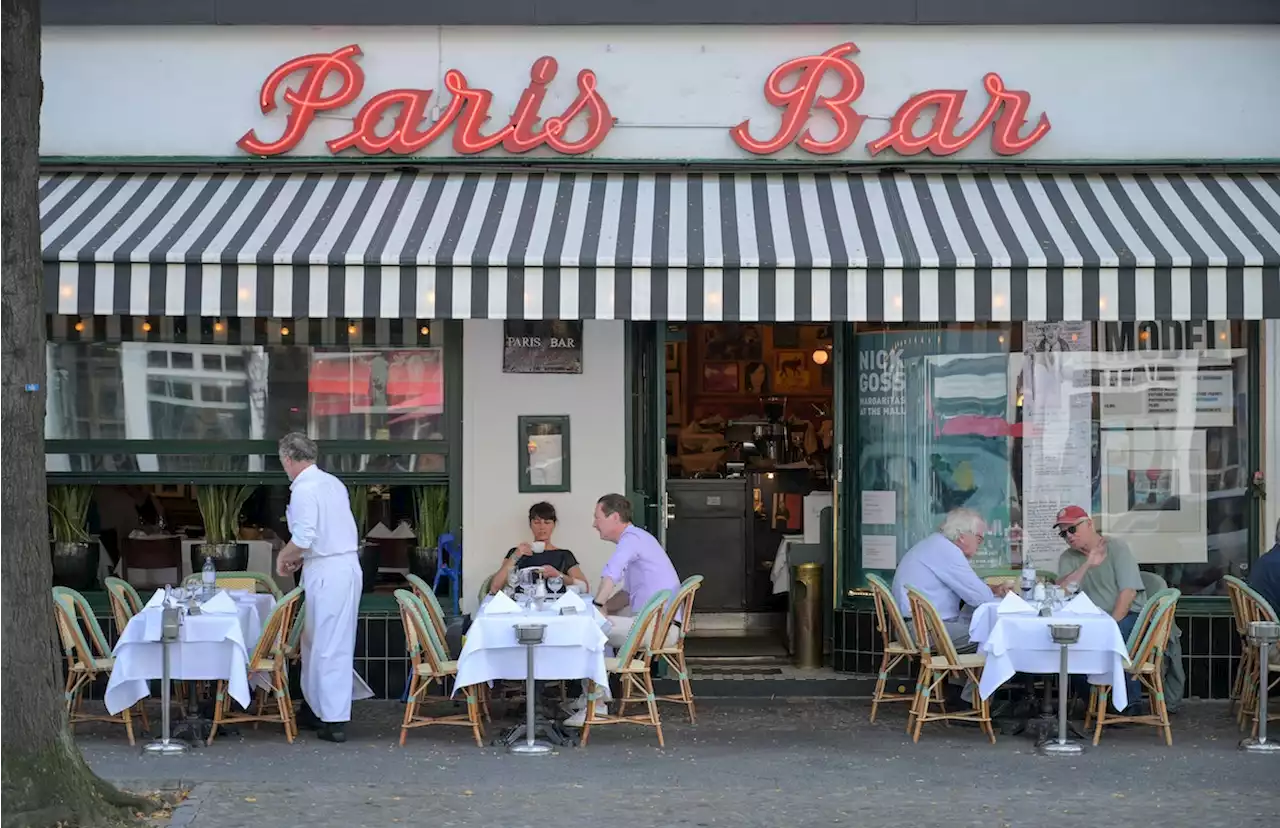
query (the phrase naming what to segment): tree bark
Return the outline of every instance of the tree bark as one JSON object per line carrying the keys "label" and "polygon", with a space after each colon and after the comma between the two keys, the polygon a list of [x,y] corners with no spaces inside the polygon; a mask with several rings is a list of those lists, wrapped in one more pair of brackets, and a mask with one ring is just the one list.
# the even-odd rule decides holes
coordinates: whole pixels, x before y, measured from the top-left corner
{"label": "tree bark", "polygon": [[67,728],[51,595],[52,572],[47,517],[44,442],[46,335],[38,206],[38,146],[41,88],[39,0],[3,0],[3,41],[0,45],[0,96],[2,100],[0,226],[3,249],[2,307],[0,318],[4,370],[0,372],[0,443],[3,447],[0,481],[3,493],[2,554],[0,558],[0,623],[5,634],[0,656],[4,703],[0,708],[0,750],[3,802],[3,826],[108,825],[129,822],[133,807],[148,807],[147,801],[117,791],[90,771]]}

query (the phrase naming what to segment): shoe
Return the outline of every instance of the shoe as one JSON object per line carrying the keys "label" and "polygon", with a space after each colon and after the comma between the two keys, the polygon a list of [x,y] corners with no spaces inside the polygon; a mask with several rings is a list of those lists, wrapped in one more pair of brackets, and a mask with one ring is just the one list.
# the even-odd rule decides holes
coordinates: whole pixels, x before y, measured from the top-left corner
{"label": "shoe", "polygon": [[[567,719],[562,723],[567,727],[580,728],[585,726],[586,722],[586,706]],[[602,701],[595,702],[595,716],[598,718],[604,717],[608,715],[606,704]]]}
{"label": "shoe", "polygon": [[345,726],[341,723],[323,723],[317,729],[317,738],[335,743],[345,743],[347,740],[345,733]]}

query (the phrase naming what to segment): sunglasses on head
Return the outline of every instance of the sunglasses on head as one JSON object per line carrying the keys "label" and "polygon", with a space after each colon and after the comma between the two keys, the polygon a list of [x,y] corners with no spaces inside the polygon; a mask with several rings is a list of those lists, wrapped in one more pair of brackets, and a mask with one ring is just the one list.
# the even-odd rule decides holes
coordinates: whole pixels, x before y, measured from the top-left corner
{"label": "sunglasses on head", "polygon": [[1058,532],[1059,536],[1064,540],[1071,536],[1074,536],[1084,521],[1079,522],[1066,527],[1065,527]]}

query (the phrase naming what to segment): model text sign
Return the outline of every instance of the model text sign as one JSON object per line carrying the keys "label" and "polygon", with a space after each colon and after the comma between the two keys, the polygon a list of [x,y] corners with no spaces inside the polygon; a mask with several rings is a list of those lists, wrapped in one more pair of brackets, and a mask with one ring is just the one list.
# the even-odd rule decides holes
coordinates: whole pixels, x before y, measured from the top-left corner
{"label": "model text sign", "polygon": [[[506,123],[494,129],[492,111],[511,104],[494,103],[492,92],[472,85],[458,68],[444,73],[443,90],[407,87],[376,92],[359,107],[344,134],[325,143],[330,154],[351,150],[367,155],[411,155],[423,151],[452,130],[452,149],[464,156],[500,149],[518,155],[544,146],[558,155],[580,155],[601,147],[616,121],[591,69],[582,67],[576,77],[577,95],[565,110],[545,118],[541,110],[549,87],[557,78],[560,66],[554,57],[542,56],[531,65],[528,82]],[[759,133],[748,118],[729,129],[729,136],[739,148],[756,155],[771,155],[793,145],[812,155],[843,153],[860,139],[867,116],[854,108],[867,84],[861,69],[852,59],[859,49],[848,41],[819,54],[796,57],[774,68],[763,85],[766,101],[782,110],[781,124],[770,134]],[[1044,113],[1027,129],[1031,94],[1008,88],[1000,75],[990,71],[982,78],[987,101],[979,117],[961,126],[961,112],[968,93],[962,89],[932,89],[914,94],[898,107],[887,130],[865,144],[872,157],[890,149],[905,157],[927,152],[935,156],[950,156],[978,140],[989,129],[991,150],[1002,157],[1020,154],[1041,140],[1051,127]],[[236,143],[243,151],[258,156],[279,156],[297,148],[317,118],[357,103],[364,91],[365,73],[356,59],[364,55],[359,45],[351,44],[332,51],[300,55],[278,66],[262,83],[258,104],[265,115],[284,107],[286,122],[275,134],[252,128]],[[822,91],[833,81],[834,90]]]}

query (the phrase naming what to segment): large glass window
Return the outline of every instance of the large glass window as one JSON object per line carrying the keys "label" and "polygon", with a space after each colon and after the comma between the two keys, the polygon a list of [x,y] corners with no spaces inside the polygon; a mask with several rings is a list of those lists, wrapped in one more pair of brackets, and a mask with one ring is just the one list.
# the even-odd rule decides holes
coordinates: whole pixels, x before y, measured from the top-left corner
{"label": "large glass window", "polygon": [[1020,566],[1025,555],[1042,568],[1056,570],[1064,544],[1051,526],[1059,508],[1079,504],[1095,516],[1103,531],[1126,540],[1142,566],[1188,594],[1220,594],[1223,574],[1242,574],[1250,556],[1251,465],[1250,328],[1245,322],[1116,322],[1112,323],[1005,323],[941,326],[888,325],[858,328],[856,338],[855,476],[858,494],[853,571],[892,570],[908,548],[935,530],[948,510],[963,506],[980,512],[990,527],[973,565],[982,570]]}
{"label": "large glass window", "polygon": [[[361,327],[352,322],[345,338],[322,340],[313,334],[309,343],[293,344],[289,324],[256,319],[263,324],[242,326],[238,337],[256,344],[233,344],[207,340],[228,335],[227,326],[214,325],[196,336],[200,342],[157,341],[152,326],[144,323],[137,341],[98,341],[78,338],[81,330],[48,344],[47,467],[51,473],[110,476],[120,474],[204,477],[280,473],[273,443],[289,431],[303,431],[320,443],[326,466],[346,474],[393,475],[446,474],[449,431],[446,407],[461,400],[446,400],[445,339],[449,324],[421,321],[411,329],[397,324],[392,336],[371,335],[361,342],[348,342]],[[367,324],[369,335],[378,330],[377,324]]]}

